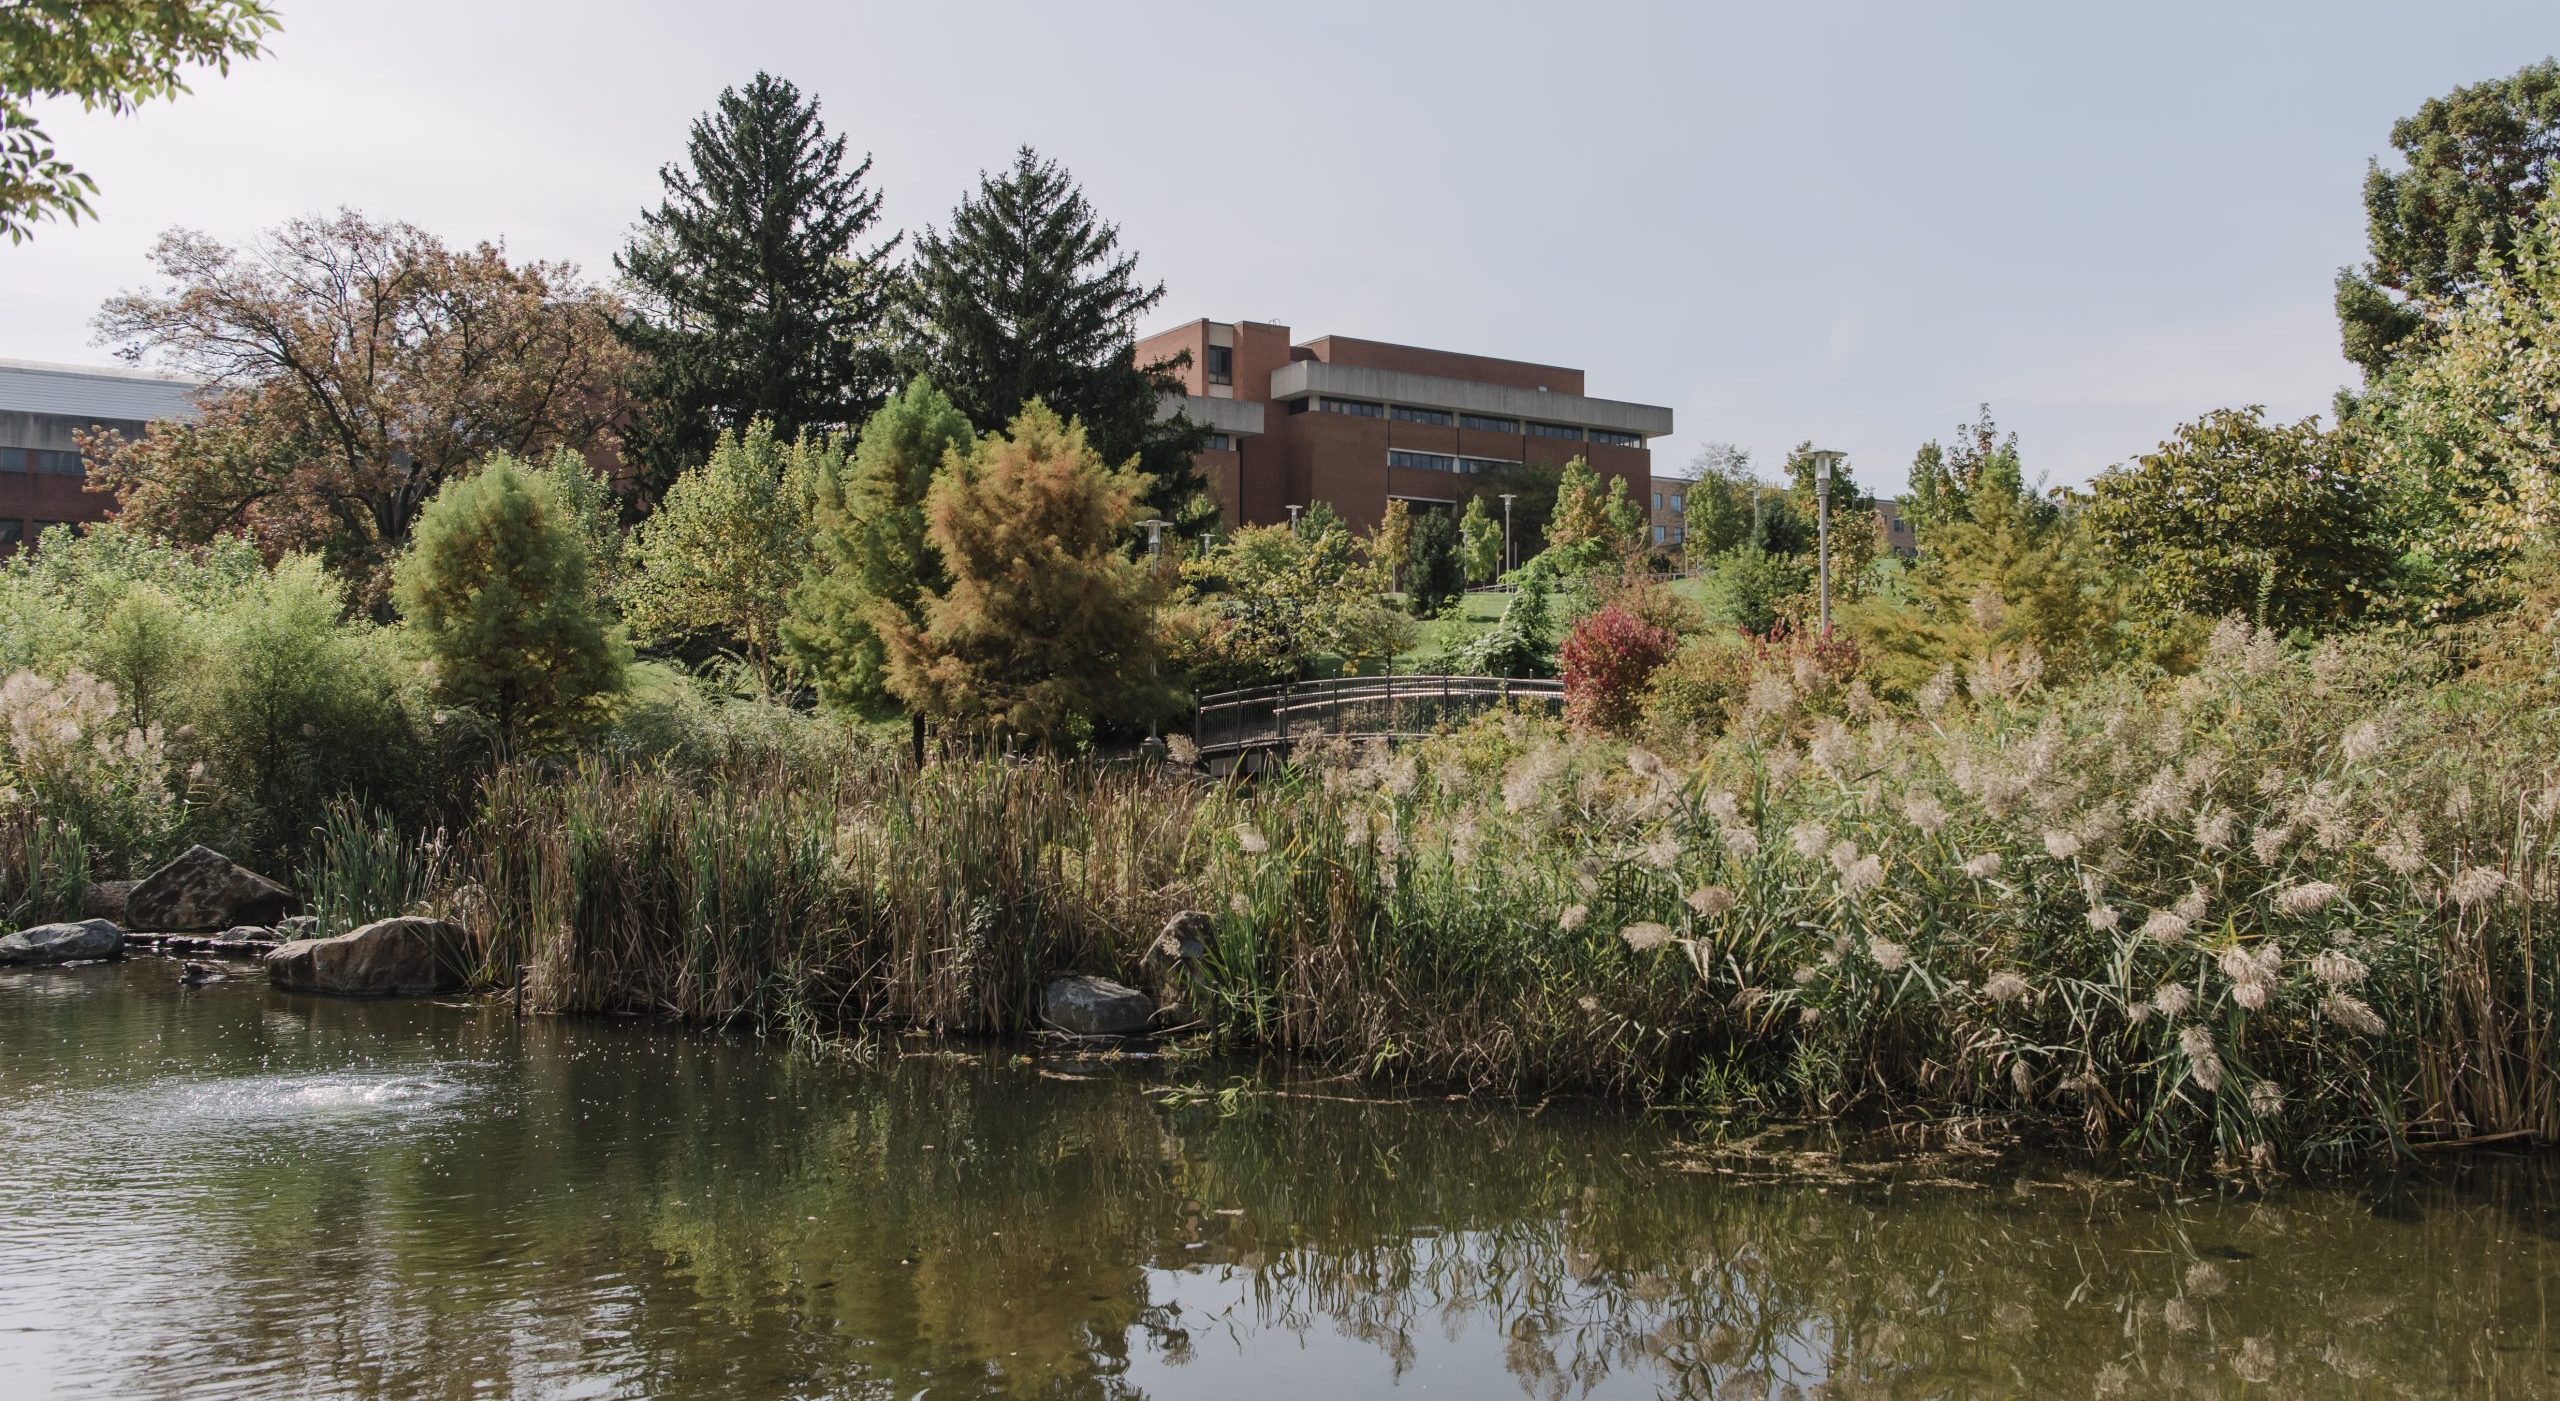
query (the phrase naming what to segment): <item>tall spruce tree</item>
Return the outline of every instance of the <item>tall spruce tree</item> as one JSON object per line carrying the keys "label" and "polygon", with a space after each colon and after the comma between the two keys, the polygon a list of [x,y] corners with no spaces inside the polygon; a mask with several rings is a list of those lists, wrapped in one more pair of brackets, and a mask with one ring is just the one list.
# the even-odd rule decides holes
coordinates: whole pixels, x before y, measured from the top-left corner
{"label": "tall spruce tree", "polygon": [[929,229],[917,237],[912,277],[912,345],[921,369],[975,425],[1007,424],[1033,400],[1082,425],[1093,451],[1115,467],[1133,459],[1147,483],[1143,504],[1155,513],[1188,521],[1187,505],[1203,488],[1191,458],[1205,442],[1205,429],[1186,419],[1159,419],[1160,395],[1179,388],[1174,363],[1136,364],[1133,353],[1138,319],[1160,303],[1164,287],[1139,281],[1136,254],[1122,251],[1117,227],[1102,220],[1065,170],[1025,146],[1002,174],[982,174],[979,188],[953,211],[948,229]]}
{"label": "tall spruce tree", "polygon": [[635,311],[617,327],[627,344],[647,357],[639,388],[645,405],[632,444],[654,491],[705,460],[721,435],[762,418],[779,440],[857,427],[894,384],[887,334],[895,288],[894,236],[866,250],[857,246],[877,221],[881,194],[865,186],[869,156],[847,169],[844,137],[829,135],[815,102],[788,82],[760,72],[744,89],[724,89],[713,109],[692,125],[685,161],[661,168],[665,199],[643,219],[615,264],[637,296]]}

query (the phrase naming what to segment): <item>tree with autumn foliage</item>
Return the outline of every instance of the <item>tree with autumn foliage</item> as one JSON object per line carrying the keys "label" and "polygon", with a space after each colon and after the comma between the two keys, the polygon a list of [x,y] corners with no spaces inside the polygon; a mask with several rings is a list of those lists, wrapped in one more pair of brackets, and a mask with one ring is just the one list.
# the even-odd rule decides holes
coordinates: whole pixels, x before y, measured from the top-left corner
{"label": "tree with autumn foliage", "polygon": [[943,561],[949,585],[922,593],[912,613],[879,610],[889,692],[912,710],[960,731],[1007,743],[1019,740],[1053,746],[1075,741],[1095,723],[1138,721],[1169,709],[1154,614],[1159,588],[1148,567],[1127,552],[1148,482],[1132,465],[1110,466],[1088,445],[1083,427],[1034,400],[1003,432],[981,439],[967,457],[936,477],[926,497],[927,540]]}
{"label": "tree with autumn foliage", "polygon": [[162,235],[150,258],[164,284],[111,297],[94,324],[128,359],[150,358],[208,381],[199,422],[162,421],[132,442],[95,434],[84,440],[98,489],[115,493],[124,522],[182,544],[202,544],[221,534],[246,534],[270,557],[314,551],[353,585],[360,603],[379,608],[388,594],[390,568],[424,506],[448,480],[498,452],[541,458],[559,447],[612,452],[629,358],[611,333],[611,303],[565,262],[511,262],[497,244],[454,250],[424,230],[343,211],[333,217],[295,219],[243,250],[183,229]]}

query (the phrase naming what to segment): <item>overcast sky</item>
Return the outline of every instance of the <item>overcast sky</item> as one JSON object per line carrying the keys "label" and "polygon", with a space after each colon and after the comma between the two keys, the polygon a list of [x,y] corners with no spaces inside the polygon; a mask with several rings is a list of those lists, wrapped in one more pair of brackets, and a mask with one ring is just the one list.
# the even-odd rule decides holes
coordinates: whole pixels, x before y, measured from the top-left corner
{"label": "overcast sky", "polygon": [[2079,483],[2210,407],[2258,402],[2288,417],[2320,412],[2353,371],[2338,355],[2330,284],[2363,247],[2359,183],[2394,121],[2426,98],[2560,51],[2560,6],[2541,3],[1770,4],[1020,4],[280,0],[285,24],[268,57],[124,120],[47,110],[62,151],[100,181],[96,221],[0,248],[0,356],[102,363],[87,322],[105,295],[146,280],[145,249],[172,224],[242,241],[292,215],[346,206],[525,255],[573,260],[600,277],[697,113],[762,67],[798,83],[874,165],[889,227],[940,223],[964,189],[1026,141],[1067,165],[1168,293],[1151,327],[1206,316],[1583,366],[1595,395],[1672,405],[1679,432],[1655,445],[1657,470],[1684,466],[1702,441],[1734,441],[1768,468],[1804,437],[1846,450],[1867,487],[1896,488],[1916,446],[1990,404],[2037,474]]}

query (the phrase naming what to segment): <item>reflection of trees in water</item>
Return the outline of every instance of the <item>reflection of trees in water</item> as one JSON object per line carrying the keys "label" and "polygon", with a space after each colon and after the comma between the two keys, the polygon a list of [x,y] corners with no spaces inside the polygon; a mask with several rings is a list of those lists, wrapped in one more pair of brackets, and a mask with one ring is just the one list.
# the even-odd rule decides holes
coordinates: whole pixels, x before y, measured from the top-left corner
{"label": "reflection of trees in water", "polygon": [[481,1094],[415,1130],[333,1140],[299,1156],[291,1132],[177,1146],[158,1169],[208,1199],[240,1202],[173,1248],[195,1267],[190,1309],[123,1320],[144,1390],[194,1384],[209,1368],[339,1395],[542,1390],[546,1381],[653,1395],[799,1394],[1128,1397],[1140,1354],[1209,1371],[1240,1347],[1283,1388],[1297,1335],[1332,1330],[1376,1349],[1382,1377],[1459,1338],[1493,1349],[1527,1395],[1564,1398],[1616,1381],[1643,1395],[1757,1395],[1822,1380],[1843,1395],[2036,1394],[2091,1378],[2129,1394],[2225,1394],[2247,1380],[2298,1396],[2385,1389],[2532,1394],[2551,1389],[2538,1285],[2550,1261],[2548,1172],[2472,1169],[2467,1180],[2381,1192],[2171,1199],[2145,1189],[1994,1181],[1970,1189],[1854,1179],[1755,1186],[1677,1169],[1668,1123],[1444,1103],[1366,1105],[1279,1081],[1233,1099],[1159,1099],[1138,1081],[923,1059],[857,1072],[664,1028],[463,1017],[430,1009],[299,1003],[305,1021],[174,1017],[158,998],[134,997],[0,1030],[6,1050],[44,1043],[145,1046],[176,1064],[332,1068],[355,1054],[474,1061]]}

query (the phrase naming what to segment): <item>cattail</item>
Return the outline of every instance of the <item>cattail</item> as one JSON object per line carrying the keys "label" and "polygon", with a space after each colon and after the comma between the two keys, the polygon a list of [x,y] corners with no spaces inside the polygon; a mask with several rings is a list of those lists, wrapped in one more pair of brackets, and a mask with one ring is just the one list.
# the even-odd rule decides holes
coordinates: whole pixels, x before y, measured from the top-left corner
{"label": "cattail", "polygon": [[1269,851],[1269,840],[1251,823],[1239,823],[1234,830],[1241,850],[1248,855],[1258,855]]}
{"label": "cattail", "polygon": [[2361,981],[2368,975],[2368,969],[2360,960],[2340,949],[2325,949],[2313,957],[2310,965],[2313,975],[2321,982],[2332,987],[2349,986]]}
{"label": "cattail", "polygon": [[2191,923],[2171,909],[2154,910],[2147,918],[2140,931],[2145,936],[2163,944],[2174,944],[2185,938]]}
{"label": "cattail", "polygon": [[2328,1020],[2351,1031],[2367,1036],[2379,1036],[2385,1031],[2385,1024],[2376,1012],[2359,998],[2342,992],[2336,992],[2324,997],[2319,1004],[2320,1013]]}
{"label": "cattail", "polygon": [[2081,839],[2074,833],[2060,829],[2048,829],[2042,833],[2043,847],[2054,860],[2069,860],[2077,856],[2082,848]]}
{"label": "cattail", "polygon": [[1982,992],[1985,998],[1996,1004],[2005,1004],[2026,997],[2030,991],[2030,985],[2024,977],[2012,971],[2003,971],[1993,975],[1983,985]]}
{"label": "cattail", "polygon": [[1700,918],[1713,919],[1731,912],[1739,904],[1732,890],[1719,885],[1703,887],[1693,891],[1685,898],[1689,906]]}
{"label": "cattail", "polygon": [[1818,860],[1824,857],[1831,842],[1830,834],[1826,826],[1817,821],[1807,821],[1795,825],[1789,832],[1790,843],[1797,854],[1808,860]]}
{"label": "cattail", "polygon": [[1576,903],[1568,906],[1563,910],[1559,918],[1559,925],[1562,930],[1569,933],[1580,930],[1588,920],[1589,910],[1585,904]]}
{"label": "cattail", "polygon": [[1949,812],[1933,794],[1919,793],[1906,798],[1902,809],[1905,819],[1914,827],[1925,833],[1933,835],[1941,831],[1949,820]]}
{"label": "cattail", "polygon": [[2273,902],[2278,912],[2290,916],[2300,917],[2318,913],[2337,901],[2344,893],[2338,885],[2323,881],[2311,881],[2294,885],[2277,893]]}
{"label": "cattail", "polygon": [[2004,863],[2001,854],[1997,852],[1985,852],[1968,860],[1960,867],[1964,874],[1976,880],[1987,880],[1995,877],[2002,871]]}
{"label": "cattail", "polygon": [[2189,1063],[2189,1073],[2198,1086],[2209,1093],[2218,1091],[2223,1072],[2216,1044],[2210,1031],[2201,1025],[2191,1024],[2181,1030],[2179,1037],[2180,1046]]}
{"label": "cattail", "polygon": [[1672,942],[1674,935],[1667,926],[1656,922],[1640,922],[1623,927],[1619,935],[1630,949],[1639,953],[1652,951]]}
{"label": "cattail", "polygon": [[2171,983],[2159,986],[2148,1004],[2155,1008],[2165,1017],[2173,1020],[2183,1015],[2192,1004],[2193,996],[2192,990],[2183,984]]}
{"label": "cattail", "polygon": [[2484,866],[2468,866],[2455,873],[2449,884],[2449,894],[2458,907],[2468,909],[2496,898],[2507,885],[2507,879],[2501,870]]}
{"label": "cattail", "polygon": [[1909,963],[1908,950],[1902,945],[1876,936],[1868,941],[1868,951],[1873,960],[1887,973],[1901,972]]}
{"label": "cattail", "polygon": [[2021,1098],[2031,1098],[2034,1084],[2032,1074],[2023,1059],[2011,1060],[2011,1079],[2014,1092]]}

